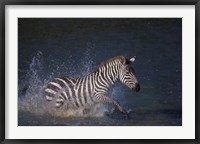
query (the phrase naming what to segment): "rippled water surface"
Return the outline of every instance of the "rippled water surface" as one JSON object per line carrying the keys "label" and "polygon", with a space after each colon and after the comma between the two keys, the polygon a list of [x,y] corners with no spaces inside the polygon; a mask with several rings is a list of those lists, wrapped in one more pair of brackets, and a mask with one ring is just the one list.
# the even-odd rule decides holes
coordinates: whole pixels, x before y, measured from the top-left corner
{"label": "rippled water surface", "polygon": [[[18,23],[18,80],[18,125],[21,126],[59,126],[103,126],[107,125],[112,126],[172,126],[178,126],[182,125],[182,19],[119,19],[97,19],[93,18],[89,19],[39,19],[19,18]],[[92,71],[102,62],[117,55],[123,55],[127,57],[137,56],[136,62],[132,65],[135,69],[137,78],[141,86],[141,90],[137,93],[133,92],[124,85],[117,83],[111,94],[126,110],[130,112],[130,119],[125,119],[123,115],[117,111],[110,115],[105,114],[111,106],[100,104],[91,108],[89,113],[83,114],[81,109],[74,111],[66,110],[65,107],[56,110],[53,105],[47,102],[43,94],[43,86],[54,77],[63,76],[79,77]]]}

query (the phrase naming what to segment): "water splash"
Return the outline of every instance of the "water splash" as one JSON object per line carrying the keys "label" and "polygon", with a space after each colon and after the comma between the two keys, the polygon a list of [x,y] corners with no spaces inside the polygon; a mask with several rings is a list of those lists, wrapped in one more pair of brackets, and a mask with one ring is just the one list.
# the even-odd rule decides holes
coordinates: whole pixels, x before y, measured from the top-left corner
{"label": "water splash", "polygon": [[[60,66],[53,60],[51,60],[51,65],[53,65],[56,69],[53,71],[47,74],[44,71],[44,66],[43,55],[39,50],[33,58],[29,66],[29,69],[25,77],[25,81],[23,80],[19,81],[19,87],[18,110],[24,112],[29,112],[33,114],[38,115],[44,116],[45,115],[59,117],[63,117],[67,118],[74,117],[102,117],[107,110],[104,106],[99,104],[99,105],[92,106],[88,112],[86,113],[85,114],[84,109],[75,109],[77,110],[69,109],[69,111],[65,105],[62,107],[58,109],[55,108],[53,102],[47,102],[44,96],[44,86],[54,77],[62,73],[61,71],[64,69],[64,71],[68,71],[69,74],[74,74],[76,69],[71,65],[73,65],[73,61],[72,57],[69,58],[68,67],[64,68],[62,67],[67,64],[63,62]],[[82,60],[83,70],[82,72],[87,73],[91,70],[94,63],[92,59],[90,58],[91,52],[89,48],[88,47],[85,52],[84,56]],[[21,95],[22,95],[21,91],[23,91],[24,87],[26,88],[24,93],[22,97]]]}
{"label": "water splash", "polygon": [[[44,109],[44,105],[42,104],[44,100],[43,101],[42,94],[43,86],[42,88],[43,83],[42,78],[42,52],[38,51],[34,57],[33,58],[29,66],[29,70],[24,78],[27,79],[19,82],[19,94],[21,94],[20,91],[24,90],[25,89],[24,95],[23,96],[19,95],[18,102],[18,106],[19,110],[24,111],[29,111],[35,113],[41,113],[44,111],[40,111]],[[22,87],[22,83],[25,83],[24,87]]]}
{"label": "water splash", "polygon": [[95,53],[93,53],[93,52],[95,48],[94,44],[92,43],[87,43],[87,47],[83,55],[84,55],[83,59],[81,61],[81,65],[84,71],[81,72],[86,73],[87,73],[91,72],[94,67],[95,63],[95,62],[92,60],[97,58],[96,57]]}

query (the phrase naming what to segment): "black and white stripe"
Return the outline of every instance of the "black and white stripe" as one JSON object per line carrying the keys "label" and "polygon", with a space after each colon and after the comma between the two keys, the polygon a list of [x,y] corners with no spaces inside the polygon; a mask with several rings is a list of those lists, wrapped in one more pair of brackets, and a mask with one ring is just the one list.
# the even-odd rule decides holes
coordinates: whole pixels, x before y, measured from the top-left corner
{"label": "black and white stripe", "polygon": [[135,57],[130,59],[128,59],[123,56],[117,56],[106,61],[99,66],[96,71],[91,73],[88,75],[75,79],[74,79],[67,77],[59,77],[54,79],[50,82],[47,85],[45,89],[46,99],[49,101],[55,100],[55,106],[59,108],[60,107],[66,102],[66,104],[70,104],[72,107],[77,108],[84,108],[84,107],[99,103],[108,103],[113,104],[114,108],[110,111],[112,111],[116,108],[118,108],[122,113],[127,114],[125,110],[121,107],[119,103],[110,97],[109,97],[108,93],[110,89],[115,83],[115,82],[119,80],[130,88],[139,91],[140,87],[136,78],[134,74],[134,70],[129,65],[135,61]]}

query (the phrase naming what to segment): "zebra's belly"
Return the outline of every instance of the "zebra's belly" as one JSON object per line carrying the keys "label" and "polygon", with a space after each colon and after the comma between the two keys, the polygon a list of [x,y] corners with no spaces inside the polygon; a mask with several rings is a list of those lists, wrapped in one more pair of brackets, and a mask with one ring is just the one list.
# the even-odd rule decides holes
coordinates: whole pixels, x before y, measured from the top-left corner
{"label": "zebra's belly", "polygon": [[92,102],[83,104],[84,105],[77,105],[72,102],[69,101],[69,102],[64,103],[64,104],[67,109],[86,109],[84,108],[88,109],[96,104],[97,103]]}
{"label": "zebra's belly", "polygon": [[72,99],[66,103],[69,103],[67,104],[75,108],[86,108],[92,105],[94,105],[94,101],[92,97],[93,96],[85,95],[74,95]]}

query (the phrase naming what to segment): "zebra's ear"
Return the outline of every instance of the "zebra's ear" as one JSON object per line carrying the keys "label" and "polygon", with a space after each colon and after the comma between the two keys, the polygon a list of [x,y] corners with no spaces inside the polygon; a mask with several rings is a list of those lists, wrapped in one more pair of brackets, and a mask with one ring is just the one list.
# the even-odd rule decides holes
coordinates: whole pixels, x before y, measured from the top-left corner
{"label": "zebra's ear", "polygon": [[131,62],[133,63],[135,61],[136,57],[137,56],[135,56],[131,58],[130,61]]}

